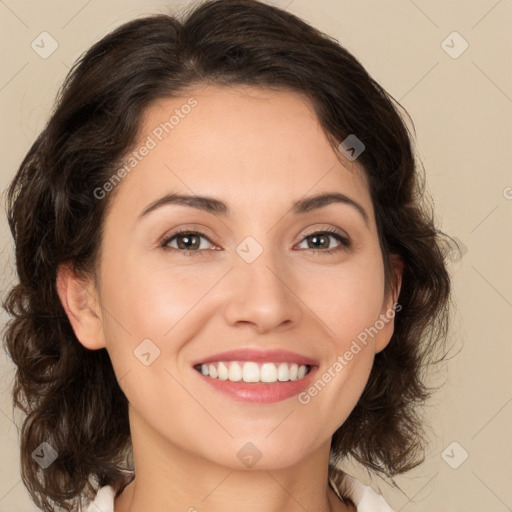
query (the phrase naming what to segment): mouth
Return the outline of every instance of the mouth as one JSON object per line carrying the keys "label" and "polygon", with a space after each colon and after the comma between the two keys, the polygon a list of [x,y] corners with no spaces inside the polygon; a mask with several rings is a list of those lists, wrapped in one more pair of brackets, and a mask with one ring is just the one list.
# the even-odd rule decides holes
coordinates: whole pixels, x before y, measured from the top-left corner
{"label": "mouth", "polygon": [[261,350],[260,348],[247,347],[221,352],[192,362],[192,366],[203,382],[211,389],[229,399],[260,405],[278,402],[289,399],[304,391],[312,382],[319,369],[319,362],[310,357],[282,349],[273,349]]}
{"label": "mouth", "polygon": [[206,377],[222,381],[253,383],[283,383],[302,379],[311,372],[312,365],[289,362],[228,361],[209,362],[194,365],[194,369]]}

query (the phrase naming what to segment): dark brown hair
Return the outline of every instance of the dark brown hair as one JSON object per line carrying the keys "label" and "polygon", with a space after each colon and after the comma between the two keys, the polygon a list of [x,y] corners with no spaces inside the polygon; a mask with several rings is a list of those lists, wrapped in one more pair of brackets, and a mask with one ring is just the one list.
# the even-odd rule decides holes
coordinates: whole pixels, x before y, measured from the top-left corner
{"label": "dark brown hair", "polygon": [[[358,158],[368,177],[385,267],[387,290],[393,286],[389,255],[398,253],[404,261],[403,280],[398,301],[402,308],[395,318],[395,329],[389,345],[376,356],[367,386],[347,421],[334,433],[331,446],[332,464],[349,455],[376,473],[390,477],[414,467],[424,459],[424,431],[418,408],[433,392],[425,381],[425,369],[441,354],[446,340],[450,283],[445,263],[442,234],[435,226],[432,211],[422,199],[424,188],[413,151],[412,136],[398,109],[399,105],[337,41],[283,10],[252,0],[211,0],[193,9],[182,19],[165,14],[140,18],[120,26],[89,49],[72,68],[61,89],[49,121],[25,157],[7,193],[8,220],[14,239],[19,283],[10,290],[3,305],[11,317],[5,331],[5,345],[17,368],[13,393],[14,404],[26,413],[21,436],[22,479],[40,509],[50,511],[57,505],[70,511],[85,490],[121,481],[130,445],[127,399],[118,385],[106,350],[88,351],[78,342],[56,292],[57,266],[70,261],[77,272],[93,272],[101,242],[101,228],[112,194],[99,201],[92,192],[106,182],[135,143],[142,115],[150,104],[160,98],[176,96],[200,84],[245,84],[301,93],[312,105],[334,148],[351,133],[364,143],[366,149]],[[45,440],[57,450],[58,458],[43,471],[30,455]]]}

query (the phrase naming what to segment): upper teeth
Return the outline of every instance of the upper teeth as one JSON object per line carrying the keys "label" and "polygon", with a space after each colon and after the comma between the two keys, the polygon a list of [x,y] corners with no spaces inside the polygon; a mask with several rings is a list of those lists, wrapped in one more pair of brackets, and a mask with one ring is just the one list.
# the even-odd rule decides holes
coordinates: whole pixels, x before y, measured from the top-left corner
{"label": "upper teeth", "polygon": [[234,361],[230,362],[215,362],[201,365],[201,371],[203,375],[222,380],[229,380],[235,382],[242,380],[245,382],[270,382],[296,380],[304,377],[308,371],[308,365],[299,365],[295,363],[288,363],[284,362],[278,363],[264,363],[260,364],[256,362],[241,362]]}

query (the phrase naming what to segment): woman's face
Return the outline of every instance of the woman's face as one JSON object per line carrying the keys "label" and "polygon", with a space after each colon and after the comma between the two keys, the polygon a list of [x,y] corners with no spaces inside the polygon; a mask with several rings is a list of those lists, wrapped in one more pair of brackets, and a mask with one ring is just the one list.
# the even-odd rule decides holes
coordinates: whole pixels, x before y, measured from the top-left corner
{"label": "woman's face", "polygon": [[[160,100],[147,110],[131,162],[117,176],[127,175],[117,184],[105,222],[99,266],[99,298],[101,305],[97,335],[80,341],[91,348],[106,346],[122,388],[130,403],[132,420],[155,439],[218,464],[241,468],[243,455],[262,455],[258,468],[288,467],[324,446],[353,409],[367,382],[375,353],[383,349],[392,335],[392,298],[384,295],[384,269],[367,181],[357,161],[341,163],[321,129],[311,107],[300,95],[245,87],[228,88],[208,87],[179,98]],[[311,197],[336,193],[341,200],[310,202]],[[208,197],[208,200],[170,201],[171,195]],[[300,366],[307,361],[312,370],[301,379]],[[202,373],[202,368],[217,372],[217,378]],[[243,382],[261,379],[272,380],[276,382]]]}

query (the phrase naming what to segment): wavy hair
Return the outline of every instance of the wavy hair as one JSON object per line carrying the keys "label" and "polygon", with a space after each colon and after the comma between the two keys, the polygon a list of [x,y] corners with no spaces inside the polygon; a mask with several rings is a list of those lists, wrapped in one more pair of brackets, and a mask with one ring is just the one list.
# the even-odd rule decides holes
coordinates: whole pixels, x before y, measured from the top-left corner
{"label": "wavy hair", "polygon": [[[401,308],[390,343],[376,357],[367,385],[352,413],[331,439],[331,464],[350,456],[374,473],[390,477],[411,469],[424,460],[425,438],[419,407],[434,391],[425,383],[426,367],[444,358],[443,349],[447,338],[450,285],[442,232],[437,229],[432,208],[424,200],[423,169],[413,152],[413,137],[399,110],[400,104],[374,80],[355,57],[333,39],[288,12],[255,0],[215,0],[202,3],[181,17],[168,14],[146,16],[121,25],[90,48],[75,64],[61,86],[49,121],[26,154],[7,192],[7,216],[14,240],[18,283],[7,292],[3,306],[11,317],[4,331],[5,346],[16,367],[13,402],[25,414],[21,432],[21,464],[23,481],[36,505],[44,511],[73,510],[83,495],[102,485],[118,485],[123,479],[131,447],[127,399],[119,387],[106,349],[89,351],[78,342],[55,290],[58,265],[69,262],[78,273],[93,273],[101,245],[103,220],[113,194],[98,202],[92,191],[105,184],[134,145],[143,114],[149,105],[160,98],[177,96],[199,84],[246,85],[301,93],[314,108],[319,121],[334,148],[350,134],[355,134],[367,147],[358,159],[366,174],[374,207],[384,264],[387,291],[394,286],[390,256],[398,253],[404,262],[402,286],[398,299]],[[44,471],[32,458],[32,453],[45,441],[57,449],[58,458]]]}

